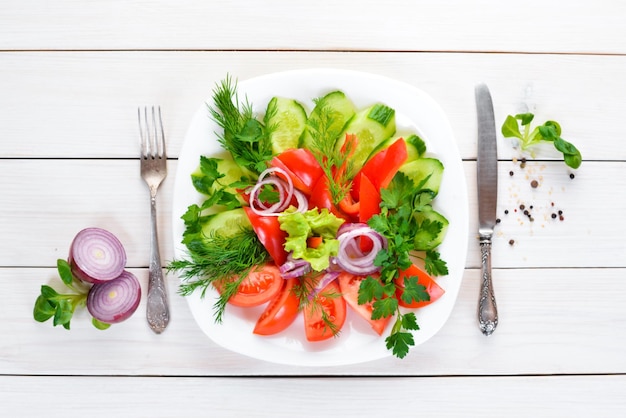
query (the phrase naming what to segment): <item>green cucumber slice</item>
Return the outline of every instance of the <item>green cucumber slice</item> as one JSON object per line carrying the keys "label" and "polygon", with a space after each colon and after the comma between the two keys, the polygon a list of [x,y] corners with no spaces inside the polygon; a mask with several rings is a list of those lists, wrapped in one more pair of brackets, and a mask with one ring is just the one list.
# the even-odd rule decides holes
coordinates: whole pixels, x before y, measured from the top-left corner
{"label": "green cucumber slice", "polygon": [[272,147],[272,151],[274,155],[279,154],[289,149],[299,148],[302,137],[306,127],[307,119],[306,111],[300,103],[293,99],[282,97],[273,97],[268,104],[264,121],[266,126],[271,129],[269,137]]}
{"label": "green cucumber slice", "polygon": [[354,134],[357,136],[358,144],[352,155],[351,159],[354,169],[357,170],[363,166],[372,153],[376,150],[388,139],[396,132],[395,115],[395,110],[381,103],[377,103],[358,112],[348,124],[338,139],[336,149],[339,150],[345,145],[346,134]]}
{"label": "green cucumber slice", "polygon": [[[316,104],[308,119],[307,125],[302,142],[304,148],[313,149],[313,135],[310,133],[325,129],[335,141],[342,132],[347,123],[352,119],[355,114],[355,107],[351,100],[341,91],[333,91],[316,100]],[[330,122],[327,127],[326,122]]]}
{"label": "green cucumber slice", "polygon": [[[414,216],[418,224],[418,230],[414,238],[414,245],[416,250],[425,251],[434,249],[442,243],[449,225],[449,221],[441,214],[431,209],[430,211],[418,212]],[[436,230],[436,223],[440,223],[441,229],[437,234],[433,234],[432,229]]]}
{"label": "green cucumber slice", "polygon": [[207,223],[202,226],[202,232],[204,236],[209,237],[218,234],[224,237],[229,237],[234,235],[244,229],[251,229],[252,227],[248,218],[243,208],[238,208],[236,209],[228,210],[219,212],[211,216]]}
{"label": "green cucumber slice", "polygon": [[401,172],[411,179],[416,186],[417,186],[425,180],[425,182],[420,188],[430,190],[434,193],[437,194],[439,190],[444,170],[444,167],[440,160],[433,158],[422,158],[408,162],[402,165],[399,170]]}

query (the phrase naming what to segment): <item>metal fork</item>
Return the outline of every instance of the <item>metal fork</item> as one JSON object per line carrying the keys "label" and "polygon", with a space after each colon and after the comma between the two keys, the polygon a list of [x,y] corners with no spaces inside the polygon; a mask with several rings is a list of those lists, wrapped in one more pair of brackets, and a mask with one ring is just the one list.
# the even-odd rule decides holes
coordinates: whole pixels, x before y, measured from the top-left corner
{"label": "metal fork", "polygon": [[155,333],[160,334],[167,326],[169,322],[169,309],[160,256],[158,241],[156,214],[156,197],[159,186],[167,174],[167,160],[165,148],[165,140],[160,107],[152,106],[150,110],[146,107],[138,109],[138,117],[141,142],[141,175],[150,190],[151,216],[151,250],[149,268],[149,277],[147,307],[147,321],[150,327]]}

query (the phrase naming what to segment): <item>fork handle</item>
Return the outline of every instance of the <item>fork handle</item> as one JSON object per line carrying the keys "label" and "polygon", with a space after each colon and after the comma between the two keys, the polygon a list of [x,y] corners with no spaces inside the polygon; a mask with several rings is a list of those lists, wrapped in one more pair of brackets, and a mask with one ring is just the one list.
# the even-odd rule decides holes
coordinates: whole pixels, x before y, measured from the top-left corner
{"label": "fork handle", "polygon": [[167,326],[169,322],[169,310],[160,256],[158,241],[156,214],[156,194],[151,194],[151,248],[149,268],[148,298],[147,301],[147,321],[150,327],[155,333],[160,334]]}

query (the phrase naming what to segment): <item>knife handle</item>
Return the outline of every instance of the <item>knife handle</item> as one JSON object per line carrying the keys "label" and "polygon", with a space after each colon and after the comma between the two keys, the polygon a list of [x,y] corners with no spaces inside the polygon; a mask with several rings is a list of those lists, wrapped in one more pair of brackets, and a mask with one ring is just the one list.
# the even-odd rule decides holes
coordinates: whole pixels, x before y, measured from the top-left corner
{"label": "knife handle", "polygon": [[498,322],[498,316],[496,302],[492,284],[491,261],[491,245],[492,247],[491,237],[480,237],[481,261],[481,281],[480,296],[478,308],[478,315],[479,327],[483,334],[487,336],[491,335],[497,326]]}

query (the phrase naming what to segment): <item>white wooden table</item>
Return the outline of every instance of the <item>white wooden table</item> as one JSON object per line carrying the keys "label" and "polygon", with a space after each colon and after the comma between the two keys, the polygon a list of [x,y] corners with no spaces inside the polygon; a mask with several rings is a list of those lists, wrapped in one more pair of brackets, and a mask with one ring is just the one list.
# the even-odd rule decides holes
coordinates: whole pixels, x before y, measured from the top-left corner
{"label": "white wooden table", "polygon": [[[0,5],[0,295],[0,415],[5,416],[290,416],[353,415],[419,416],[565,416],[622,417],[626,410],[626,221],[626,146],[623,139],[626,103],[626,4],[609,0],[560,2],[531,0],[522,3],[486,1],[323,1],[303,3],[283,1],[4,1]],[[41,284],[54,282],[56,258],[64,258],[74,233],[87,226],[101,226],[114,231],[126,245],[129,267],[140,279],[145,296],[149,247],[148,194],[138,172],[136,106],[158,102],[164,112],[170,173],[159,194],[161,249],[164,260],[173,257],[171,210],[174,175],[185,132],[196,109],[208,98],[215,83],[229,72],[242,80],[271,72],[312,67],[344,68],[377,73],[409,83],[429,93],[444,109],[452,125],[466,172],[470,212],[469,251],[460,295],[447,324],[433,339],[413,350],[404,361],[391,358],[357,365],[312,369],[271,364],[229,352],[214,344],[197,326],[183,297],[177,295],[178,279],[168,276],[173,321],[163,335],[152,334],[144,319],[145,301],[131,319],[102,333],[91,326],[86,315],[75,317],[70,332],[33,321],[32,308]],[[494,246],[494,277],[501,322],[494,335],[486,339],[476,327],[479,267],[476,233],[476,127],[473,88],[479,82],[487,83],[492,91],[498,127],[506,115],[531,110],[539,120],[553,119],[562,123],[563,135],[581,150],[584,162],[574,177],[557,155],[546,151],[521,170],[511,143],[499,136],[500,180],[499,210],[512,209],[521,201],[552,202],[564,212],[564,221],[543,220],[532,225],[513,213],[499,225]],[[541,176],[542,187],[534,191],[528,184],[531,176]]]}

